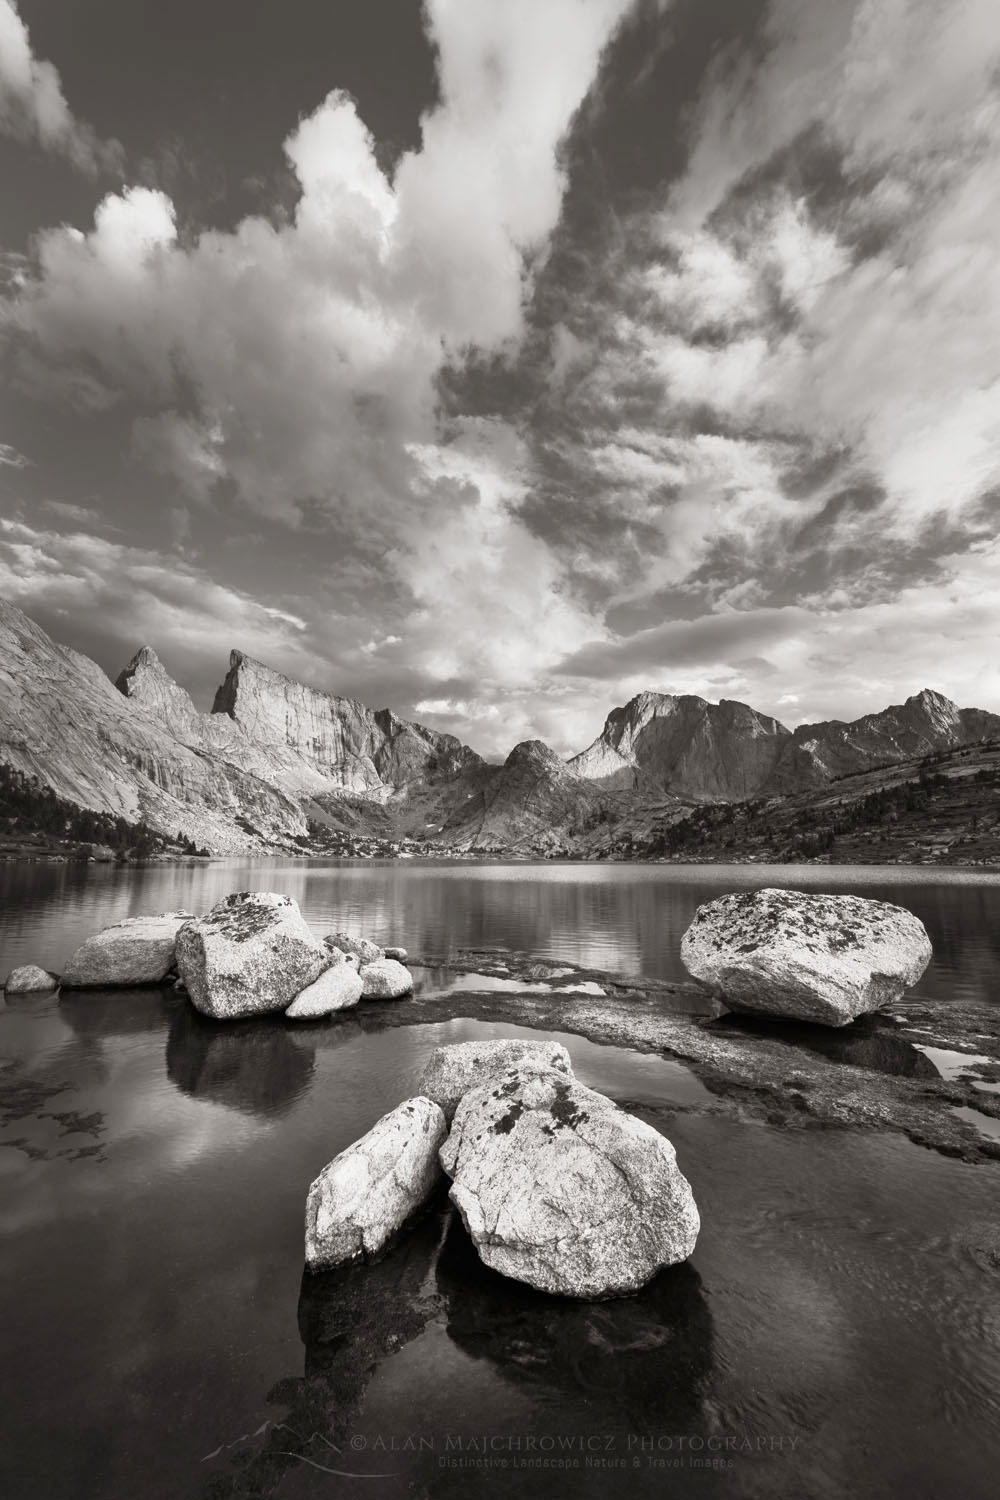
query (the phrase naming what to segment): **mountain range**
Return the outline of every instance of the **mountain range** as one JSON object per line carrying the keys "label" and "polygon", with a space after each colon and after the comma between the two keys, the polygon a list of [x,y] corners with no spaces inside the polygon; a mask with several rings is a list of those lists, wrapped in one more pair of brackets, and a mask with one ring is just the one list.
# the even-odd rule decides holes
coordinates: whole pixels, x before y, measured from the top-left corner
{"label": "mountain range", "polygon": [[594,743],[566,762],[538,740],[517,745],[502,765],[490,764],[458,739],[359,702],[306,687],[235,649],[210,713],[201,713],[147,645],[139,650],[114,682],[90,659],[56,642],[16,607],[0,601],[0,760],[74,804],[189,838],[214,853],[318,850],[337,832],[469,850],[593,853],[611,829],[631,830],[689,812],[693,805],[785,796],[825,786],[837,778],[1000,736],[1000,715],[959,707],[931,689],[856,721],[800,725],[794,730],[742,703],[645,692],[610,712]]}

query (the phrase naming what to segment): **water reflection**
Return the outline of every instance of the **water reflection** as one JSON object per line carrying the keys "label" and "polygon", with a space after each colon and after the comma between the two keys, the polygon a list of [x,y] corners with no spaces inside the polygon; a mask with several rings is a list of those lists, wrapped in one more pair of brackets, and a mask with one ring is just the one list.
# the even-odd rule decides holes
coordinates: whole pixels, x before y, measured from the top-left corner
{"label": "water reflection", "polygon": [[[273,1496],[291,1470],[324,1482],[322,1493],[351,1493],[351,1485],[378,1476],[381,1494],[409,1494],[433,1473],[434,1492],[449,1493],[449,1477],[437,1468],[435,1456],[445,1449],[445,1432],[475,1434],[477,1441],[505,1433],[509,1404],[490,1400],[500,1387],[470,1381],[457,1408],[452,1387],[446,1408],[430,1405],[443,1425],[425,1424],[405,1442],[384,1433],[386,1447],[355,1446],[352,1437],[385,1402],[369,1392],[383,1368],[437,1325],[455,1350],[492,1368],[501,1386],[519,1387],[547,1430],[569,1432],[698,1431],[704,1424],[701,1405],[713,1372],[712,1321],[699,1275],[689,1264],[668,1269],[638,1295],[602,1304],[547,1297],[483,1267],[459,1219],[441,1194],[436,1206],[381,1261],[303,1277],[296,1316],[304,1350],[303,1375],[280,1380],[268,1391],[268,1403],[288,1410],[245,1448],[219,1457],[226,1465],[210,1481],[207,1496]],[[426,1384],[432,1389],[436,1355],[424,1348]],[[450,1476],[460,1494],[468,1493],[469,1475]]]}
{"label": "water reflection", "polygon": [[[437,1285],[447,1304],[447,1329],[450,1340],[475,1358],[490,1360],[506,1379],[527,1387],[534,1401],[542,1400],[558,1408],[561,1424],[572,1430],[574,1406],[590,1408],[589,1419],[581,1409],[580,1420],[595,1421],[594,1406],[600,1409],[599,1428],[639,1431],[658,1425],[669,1431],[688,1431],[697,1420],[712,1367],[712,1320],[697,1271],[689,1263],[667,1269],[635,1296],[596,1303],[547,1296],[484,1267],[456,1214],[437,1265]],[[489,1411],[474,1414],[480,1431],[493,1428]]]}
{"label": "water reflection", "polygon": [[178,1004],[171,1015],[166,1047],[166,1075],[183,1093],[265,1118],[285,1115],[306,1091],[313,1077],[316,1052],[309,1036],[297,1028],[277,1025],[270,1019],[217,1022],[203,1017],[187,1002]]}
{"label": "water reflection", "polygon": [[[324,1480],[323,1494],[340,1493],[339,1479],[349,1489],[387,1468],[378,1457],[352,1452],[345,1442],[380,1363],[417,1338],[440,1310],[433,1288],[433,1270],[451,1214],[443,1194],[440,1203],[413,1227],[383,1259],[372,1264],[349,1266],[314,1275],[304,1271],[296,1314],[304,1351],[303,1375],[280,1379],[267,1394],[268,1404],[287,1407],[287,1413],[254,1443],[228,1457],[225,1468],[211,1477],[206,1493],[210,1500],[233,1496],[266,1497],[274,1494],[288,1471],[317,1471],[313,1477]],[[397,1471],[403,1466],[395,1461],[389,1467]]]}
{"label": "water reflection", "polygon": [[833,1061],[890,1075],[914,1078],[939,1078],[939,1072],[927,1056],[903,1036],[895,1033],[890,1022],[882,1017],[862,1017],[844,1029],[829,1029],[807,1023],[786,1022],[759,1017],[728,1015],[711,1024],[710,1029],[777,1040]]}
{"label": "water reflection", "polygon": [[81,1040],[99,1044],[111,1037],[137,1036],[161,1031],[168,1016],[181,1005],[169,986],[162,989],[144,987],[133,989],[98,989],[60,992],[59,1015]]}

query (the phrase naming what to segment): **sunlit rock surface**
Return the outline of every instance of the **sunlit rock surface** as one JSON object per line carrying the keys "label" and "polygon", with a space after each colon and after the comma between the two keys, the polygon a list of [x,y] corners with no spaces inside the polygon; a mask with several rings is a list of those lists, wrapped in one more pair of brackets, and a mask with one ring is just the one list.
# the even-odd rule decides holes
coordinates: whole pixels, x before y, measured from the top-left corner
{"label": "sunlit rock surface", "polygon": [[363,999],[393,999],[402,998],[412,992],[413,986],[412,974],[403,965],[393,960],[381,959],[373,962],[361,963],[360,976],[363,987]]}
{"label": "sunlit rock surface", "polygon": [[345,955],[353,955],[363,963],[375,962],[386,956],[383,949],[367,938],[357,938],[342,932],[328,934],[323,941],[329,947]]}
{"label": "sunlit rock surface", "polygon": [[553,1069],[569,1076],[573,1073],[570,1057],[565,1047],[555,1042],[508,1038],[504,1039],[451,1044],[436,1048],[429,1058],[418,1080],[418,1092],[436,1102],[450,1121],[461,1100],[471,1089],[483,1086],[496,1076],[514,1069],[524,1073],[532,1069]]}
{"label": "sunlit rock surface", "polygon": [[441,1178],[438,1153],[447,1133],[443,1112],[430,1100],[416,1096],[382,1117],[365,1136],[334,1158],[310,1186],[306,1205],[305,1256],[308,1269],[319,1270],[378,1253],[427,1201]]}
{"label": "sunlit rock surface", "polygon": [[485,1264],[507,1276],[552,1293],[591,1299],[620,1295],[640,1289],[661,1268],[687,1259],[693,1250],[701,1222],[690,1186],[679,1170],[673,1145],[651,1126],[622,1111],[608,1099],[556,1070],[523,1074],[513,1070],[464,1095],[440,1158],[453,1181],[450,1195]]}
{"label": "sunlit rock surface", "polygon": [[332,964],[315,980],[300,992],[284,1014],[291,1020],[319,1019],[341,1010],[356,1006],[362,997],[363,985],[359,974],[355,968],[343,961]]}
{"label": "sunlit rock surface", "polygon": [[920,919],[902,907],[862,898],[773,889],[729,894],[700,907],[681,941],[681,958],[688,971],[734,1010],[843,1026],[861,1015],[895,1003],[922,975],[932,955],[930,940]]}
{"label": "sunlit rock surface", "polygon": [[174,967],[177,935],[184,924],[192,919],[192,913],[174,912],[126,919],[89,937],[74,953],[61,976],[63,987],[108,987],[152,984],[162,982]]}
{"label": "sunlit rock surface", "polygon": [[15,968],[8,976],[4,987],[6,992],[12,994],[24,994],[51,991],[58,987],[59,981],[57,977],[36,965],[26,965]]}
{"label": "sunlit rock surface", "polygon": [[287,1009],[294,999],[330,965],[329,953],[314,937],[294,900],[287,896],[268,892],[247,892],[230,895],[216,905],[206,916],[186,923],[177,935],[177,967],[194,1006],[204,1014],[220,1019],[229,1019]]}

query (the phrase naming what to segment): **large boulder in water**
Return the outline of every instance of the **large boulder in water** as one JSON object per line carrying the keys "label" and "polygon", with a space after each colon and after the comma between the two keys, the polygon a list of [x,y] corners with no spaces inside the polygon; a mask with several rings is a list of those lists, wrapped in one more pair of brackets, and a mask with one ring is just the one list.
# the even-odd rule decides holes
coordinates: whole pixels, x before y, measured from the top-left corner
{"label": "large boulder in water", "polygon": [[418,1097],[408,1100],[381,1118],[365,1136],[334,1158],[310,1186],[306,1205],[305,1256],[309,1270],[322,1270],[355,1259],[375,1256],[426,1202],[441,1179],[439,1151],[447,1132],[443,1112],[430,1100]]}
{"label": "large boulder in water", "polygon": [[403,965],[396,961],[387,959],[382,959],[375,961],[361,964],[360,975],[363,987],[363,998],[368,999],[395,999],[405,997],[412,992],[413,984],[412,975]]}
{"label": "large boulder in water", "polygon": [[177,936],[182,927],[192,919],[190,913],[181,911],[126,919],[103,930],[86,940],[74,953],[62,975],[62,987],[91,987],[100,988],[162,983],[174,967]]}
{"label": "large boulder in water", "polygon": [[309,985],[304,988],[285,1012],[286,1017],[291,1020],[321,1019],[334,1013],[357,1005],[362,997],[362,981],[356,969],[341,958],[340,963],[334,963]]}
{"label": "large boulder in water", "polygon": [[474,1088],[483,1086],[496,1075],[516,1069],[523,1073],[532,1069],[554,1069],[570,1076],[572,1072],[570,1056],[561,1044],[544,1040],[506,1038],[438,1046],[429,1057],[417,1085],[419,1094],[436,1101],[450,1122],[463,1096]]}
{"label": "large boulder in water", "polygon": [[284,1010],[330,965],[330,956],[308,928],[295,901],[286,895],[264,892],[243,892],[225,897],[206,916],[186,923],[177,935],[177,966],[193,1004],[200,1012],[220,1020]]}
{"label": "large boulder in water", "polygon": [[5,986],[6,992],[10,994],[21,994],[51,992],[58,987],[59,981],[57,977],[36,965],[26,965],[14,969],[8,976]]}
{"label": "large boulder in water", "polygon": [[774,889],[728,894],[699,908],[681,943],[681,959],[690,974],[713,991],[731,1010],[843,1026],[860,1015],[892,1004],[923,975],[933,950],[921,920],[902,907],[863,898]]}
{"label": "large boulder in water", "polygon": [[701,1225],[690,1186],[678,1168],[673,1145],[651,1126],[620,1110],[613,1102],[554,1069],[521,1073],[514,1069],[467,1093],[458,1106],[450,1135],[441,1152],[441,1163],[454,1181],[450,1193],[485,1265],[545,1292],[592,1299],[632,1293],[647,1283],[660,1269],[690,1257]]}

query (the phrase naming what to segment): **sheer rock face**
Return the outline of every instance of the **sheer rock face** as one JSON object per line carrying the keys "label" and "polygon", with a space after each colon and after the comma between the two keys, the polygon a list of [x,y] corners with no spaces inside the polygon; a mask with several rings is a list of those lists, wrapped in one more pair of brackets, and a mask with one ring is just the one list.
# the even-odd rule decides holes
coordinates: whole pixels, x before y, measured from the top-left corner
{"label": "sheer rock face", "polygon": [[728,801],[808,789],[840,775],[971,742],[1000,732],[1000,717],[975,709],[961,710],[940,694],[925,689],[902,704],[846,724],[836,721],[798,726],[793,733],[778,721],[743,704],[725,699],[716,706],[698,697],[643,693],[611,712],[599,737],[568,765],[575,772],[608,788],[672,793],[701,801]]}
{"label": "sheer rock face", "polygon": [[425,1204],[442,1178],[438,1153],[447,1133],[443,1113],[432,1101],[416,1096],[382,1117],[366,1135],[332,1160],[310,1186],[306,1205],[305,1254],[307,1268],[316,1271],[377,1254]]}
{"label": "sheer rock face", "polygon": [[186,912],[174,912],[151,916],[126,919],[103,930],[87,939],[73,954],[62,976],[63,987],[109,987],[154,984],[163,982],[174,967],[177,932],[193,918]]}
{"label": "sheer rock face", "polygon": [[289,896],[266,892],[244,892],[228,896],[203,917],[186,923],[177,935],[177,967],[196,1010],[219,1020],[286,1010],[303,990],[317,980],[330,963],[328,952],[315,938]]}
{"label": "sheer rock face", "polygon": [[139,650],[113,684],[95,662],[55,642],[16,607],[0,602],[0,759],[76,805],[147,824],[166,835],[182,833],[216,854],[293,848],[308,829],[307,816],[322,815],[323,797],[334,799],[333,822],[357,820],[357,813],[340,811],[345,792],[362,791],[372,812],[392,797],[416,793],[415,829],[426,824],[422,799],[448,799],[453,775],[477,776],[484,762],[455,739],[295,684],[238,653],[218,699],[219,713],[201,714],[148,646]]}
{"label": "sheer rock face", "polygon": [[430,777],[454,775],[466,767],[483,764],[480,758],[452,736],[440,734],[398,718],[388,710],[374,711],[354,700],[324,693],[292,680],[239,651],[233,651],[228,675],[216,695],[212,713],[231,717],[255,743],[291,750],[328,780],[333,788],[358,794],[389,793]]}
{"label": "sheer rock face", "polygon": [[638,1290],[663,1267],[689,1258],[701,1224],[690,1186],[678,1169],[673,1145],[649,1125],[618,1109],[611,1101],[554,1069],[520,1074],[515,1068],[464,1095],[440,1158],[453,1183],[450,1194],[485,1265],[546,1292],[591,1299],[627,1294]]}
{"label": "sheer rock face", "polygon": [[833,896],[773,889],[727,895],[700,907],[682,940],[681,958],[688,971],[734,1010],[842,1027],[860,1015],[892,1004],[921,977],[932,955],[931,944],[921,921],[905,908],[852,896]]}
{"label": "sheer rock face", "polygon": [[590,747],[568,763],[577,774],[619,789],[647,789],[705,800],[738,800],[755,795],[772,773],[790,733],[781,723],[743,704],[725,700],[716,706],[698,697],[643,693],[609,715],[601,734]]}
{"label": "sheer rock face", "polygon": [[523,1074],[532,1069],[553,1070],[572,1076],[570,1055],[560,1043],[515,1038],[453,1044],[436,1048],[427,1061],[418,1083],[418,1093],[437,1102],[450,1122],[463,1096],[475,1088],[482,1087],[498,1074],[506,1073],[514,1069]]}
{"label": "sheer rock face", "polygon": [[92,660],[54,642],[22,612],[0,600],[0,759],[79,806],[122,817],[135,824],[143,820],[164,833],[182,832],[216,852],[227,853],[287,845],[291,836],[306,832],[306,820],[298,800],[255,776],[241,763],[208,756],[182,743],[146,707],[125,697]]}
{"label": "sheer rock face", "polygon": [[192,731],[197,730],[201,718],[192,699],[170,676],[152,648],[144,645],[130,661],[116,679],[115,685],[119,692],[131,701],[142,706],[182,740]]}

